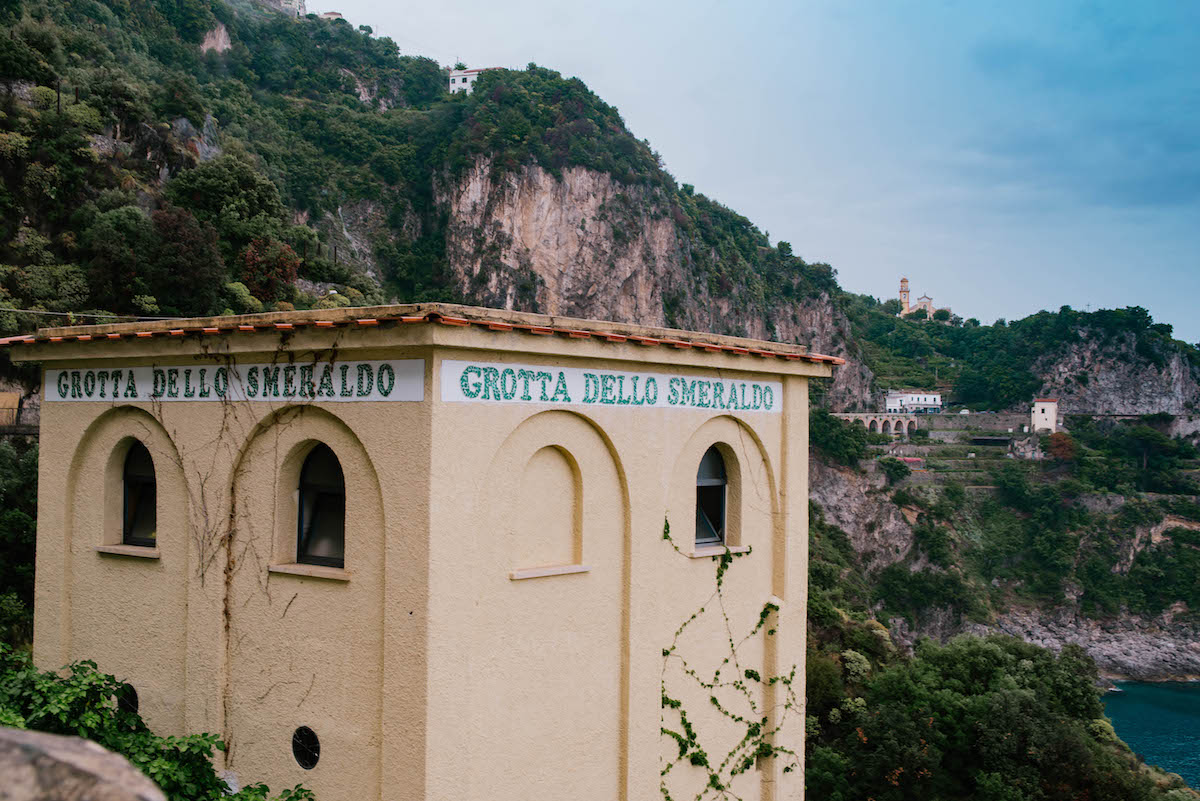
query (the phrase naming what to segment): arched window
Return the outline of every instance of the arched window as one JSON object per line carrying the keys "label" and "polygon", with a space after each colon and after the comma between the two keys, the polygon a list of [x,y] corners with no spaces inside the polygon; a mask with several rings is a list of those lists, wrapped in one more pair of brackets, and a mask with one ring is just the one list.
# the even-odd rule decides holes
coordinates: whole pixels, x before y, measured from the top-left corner
{"label": "arched window", "polygon": [[702,458],[697,474],[696,483],[696,545],[722,544],[725,540],[726,506],[726,495],[727,479],[724,461],[716,445],[709,448]]}
{"label": "arched window", "polygon": [[152,547],[156,545],[156,482],[153,462],[148,450],[141,442],[135,441],[126,455],[123,471],[123,515],[122,544]]}
{"label": "arched window", "polygon": [[316,446],[305,459],[300,478],[297,551],[297,562],[342,568],[344,563],[345,486],[343,472],[337,457],[328,446],[322,444]]}

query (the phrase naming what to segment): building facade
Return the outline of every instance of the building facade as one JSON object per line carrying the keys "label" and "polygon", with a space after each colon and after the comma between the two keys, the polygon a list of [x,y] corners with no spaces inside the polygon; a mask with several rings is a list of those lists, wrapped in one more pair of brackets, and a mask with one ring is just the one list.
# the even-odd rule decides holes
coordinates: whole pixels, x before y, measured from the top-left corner
{"label": "building facade", "polygon": [[940,413],[942,409],[942,397],[940,393],[931,391],[915,390],[909,391],[888,391],[885,396],[885,412],[896,414],[933,413]]}
{"label": "building facade", "polygon": [[1055,433],[1058,429],[1058,398],[1035,398],[1031,411],[1031,431],[1035,433]]}
{"label": "building facade", "polygon": [[[682,732],[681,709],[713,766],[744,755],[754,767],[723,780],[744,799],[802,799],[808,495],[808,383],[840,362],[793,346],[668,330],[431,304],[53,329],[4,341],[14,360],[43,363],[34,658],[45,669],[87,657],[131,685],[144,718],[158,733],[216,732],[229,744],[219,767],[238,781],[309,786],[322,800],[567,798],[600,801],[661,797],[660,782],[676,797],[694,797],[710,779],[661,728]],[[740,688],[705,684],[730,656],[730,632],[737,632],[737,664],[753,671]],[[767,717],[758,737],[800,755],[752,759],[746,726]]]}
{"label": "building facade", "polygon": [[474,83],[483,72],[496,68],[480,68],[478,69],[450,70],[448,89],[451,93],[458,92],[463,92],[470,94],[473,88]]}

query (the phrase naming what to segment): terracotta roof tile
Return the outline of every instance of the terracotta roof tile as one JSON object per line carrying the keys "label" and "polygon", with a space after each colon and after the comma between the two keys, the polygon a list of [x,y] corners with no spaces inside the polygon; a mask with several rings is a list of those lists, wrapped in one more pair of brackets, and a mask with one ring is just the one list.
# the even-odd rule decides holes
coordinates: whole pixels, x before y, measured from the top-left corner
{"label": "terracotta roof tile", "polygon": [[[809,352],[804,347],[742,338],[591,320],[585,320],[446,304],[412,304],[408,305],[267,313],[263,314],[136,323],[123,323],[41,329],[37,333],[0,338],[0,346],[40,343],[57,343],[98,339],[151,338],[157,335],[183,336],[288,331],[303,327],[328,328],[349,324],[365,327],[377,326],[384,322],[433,323],[461,327],[476,327],[495,332],[522,332],[546,336],[562,335],[574,339],[596,339],[615,344],[628,342],[646,346],[666,345],[678,349],[698,349],[710,353],[725,353],[840,365],[845,359]],[[375,316],[357,317],[367,309]]]}

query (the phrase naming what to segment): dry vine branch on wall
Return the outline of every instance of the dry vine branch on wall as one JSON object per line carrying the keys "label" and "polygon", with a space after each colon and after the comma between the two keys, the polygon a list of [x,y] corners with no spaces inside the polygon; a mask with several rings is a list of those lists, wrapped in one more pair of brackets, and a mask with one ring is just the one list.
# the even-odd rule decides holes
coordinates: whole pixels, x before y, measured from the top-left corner
{"label": "dry vine branch on wall", "polygon": [[[675,766],[686,763],[704,770],[708,776],[705,785],[695,797],[696,801],[707,798],[742,801],[730,788],[734,778],[750,770],[760,760],[787,759],[782,771],[789,772],[800,767],[797,751],[775,744],[776,737],[782,731],[791,710],[801,708],[794,687],[797,669],[794,665],[786,675],[764,677],[753,668],[743,668],[738,657],[739,648],[758,635],[775,636],[775,631],[768,623],[780,609],[773,601],[765,604],[756,623],[744,637],[736,639],[725,605],[724,584],[727,572],[735,559],[750,553],[733,553],[728,548],[713,557],[716,566],[714,591],[700,608],[678,627],[670,646],[662,650],[663,662],[661,684],[662,720],[661,735],[672,739],[678,747],[678,755],[664,766],[660,773],[660,791],[665,801],[674,801],[668,780]],[[716,763],[706,751],[683,702],[668,691],[667,672],[672,663],[677,663],[682,673],[708,695],[710,703],[722,716],[744,732],[734,747]],[[679,650],[680,638],[691,625],[707,613],[714,602],[721,615],[729,652],[716,667],[710,680],[700,673]],[[785,698],[771,710],[761,707],[754,697],[754,689],[760,687],[765,693],[772,687],[780,687]],[[733,697],[745,700],[746,710],[736,710],[716,697],[719,689],[733,691]],[[663,538],[679,553],[683,553],[671,537],[669,522],[664,520]],[[668,716],[677,715],[677,723],[668,724]],[[771,723],[771,711],[776,715]]]}

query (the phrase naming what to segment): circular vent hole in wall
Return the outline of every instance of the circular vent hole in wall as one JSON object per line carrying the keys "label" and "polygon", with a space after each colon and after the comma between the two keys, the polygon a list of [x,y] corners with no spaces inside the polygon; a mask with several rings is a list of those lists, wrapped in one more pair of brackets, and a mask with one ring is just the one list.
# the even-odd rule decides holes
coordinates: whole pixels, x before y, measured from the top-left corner
{"label": "circular vent hole in wall", "polygon": [[304,725],[295,730],[292,740],[292,751],[297,762],[303,769],[310,770],[315,767],[319,760],[320,754],[320,744],[317,735],[309,728]]}

